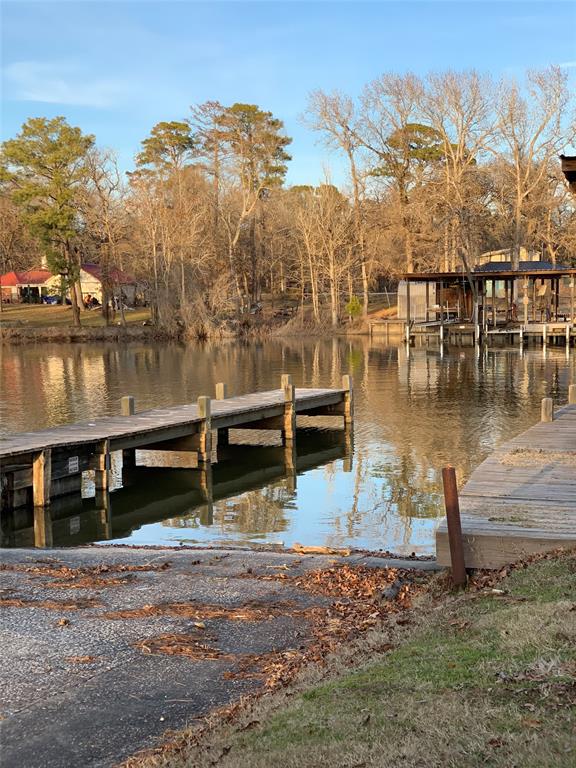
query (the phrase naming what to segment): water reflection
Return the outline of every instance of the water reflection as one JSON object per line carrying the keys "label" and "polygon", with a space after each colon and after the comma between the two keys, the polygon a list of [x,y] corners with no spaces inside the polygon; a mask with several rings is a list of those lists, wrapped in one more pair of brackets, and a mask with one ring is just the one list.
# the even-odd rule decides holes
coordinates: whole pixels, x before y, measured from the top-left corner
{"label": "water reflection", "polygon": [[[123,485],[121,463],[114,464],[115,481],[110,499],[61,499],[51,510],[51,536],[55,544],[115,540],[149,544],[206,541],[251,541],[343,545],[422,552],[431,551],[437,516],[442,513],[440,468],[448,462],[456,466],[460,482],[500,443],[537,421],[542,396],[563,400],[574,374],[574,356],[561,347],[506,349],[390,346],[374,338],[320,340],[298,339],[212,346],[148,345],[50,345],[4,348],[0,378],[2,432],[33,429],[119,412],[119,397],[133,393],[139,409],[189,402],[201,394],[213,394],[216,381],[227,381],[230,395],[277,387],[282,373],[291,373],[296,386],[338,386],[342,372],[353,373],[356,399],[354,464],[343,444],[311,445],[307,440],[332,440],[335,432],[298,436],[298,477],[288,474],[273,445],[238,449],[236,459],[215,468],[212,496],[199,486],[193,470],[136,469]],[[30,546],[43,523],[18,510],[12,520],[2,520],[3,546]],[[305,466],[304,457],[319,451],[337,451]],[[89,480],[83,485],[86,494],[94,493]],[[162,465],[158,455],[143,460]]]}

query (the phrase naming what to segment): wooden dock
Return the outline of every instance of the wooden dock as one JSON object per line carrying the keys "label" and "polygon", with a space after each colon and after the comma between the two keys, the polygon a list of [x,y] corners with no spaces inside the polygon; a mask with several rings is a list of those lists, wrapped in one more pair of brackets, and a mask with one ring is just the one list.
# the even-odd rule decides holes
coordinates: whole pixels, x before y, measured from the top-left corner
{"label": "wooden dock", "polygon": [[24,506],[46,508],[53,498],[81,491],[82,473],[93,469],[97,492],[107,492],[110,482],[110,454],[115,451],[122,451],[124,468],[129,469],[136,464],[136,449],[190,454],[196,467],[210,474],[210,466],[218,459],[218,447],[227,446],[229,429],[277,430],[281,433],[287,465],[295,461],[296,416],[342,415],[345,429],[351,430],[353,415],[353,398],[351,378],[344,375],[341,389],[295,389],[290,376],[284,375],[280,389],[227,398],[225,384],[217,384],[216,399],[202,396],[193,404],[135,412],[134,398],[122,398],[122,414],[40,431],[10,435],[0,439],[0,471],[2,511]]}
{"label": "wooden dock", "polygon": [[[570,404],[558,410],[551,421],[553,405],[547,398],[543,402],[543,421],[502,446],[476,469],[460,493],[460,505],[465,563],[468,568],[497,568],[529,554],[549,550],[559,546],[576,546],[576,403],[576,387],[571,385]],[[437,558],[440,565],[450,566],[447,524],[444,518],[437,531],[436,539]]]}

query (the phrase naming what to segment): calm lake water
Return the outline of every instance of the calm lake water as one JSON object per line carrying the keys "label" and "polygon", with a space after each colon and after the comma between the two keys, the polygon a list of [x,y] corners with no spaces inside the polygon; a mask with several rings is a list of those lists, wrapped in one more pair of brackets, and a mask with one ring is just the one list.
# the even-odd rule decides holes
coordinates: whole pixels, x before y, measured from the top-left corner
{"label": "calm lake water", "polygon": [[[264,442],[270,447],[231,448],[232,459],[214,469],[214,504],[203,502],[195,470],[156,468],[136,471],[131,482],[111,493],[111,515],[105,525],[92,497],[52,511],[54,546],[109,540],[134,544],[269,543],[345,546],[419,553],[432,553],[437,519],[443,514],[440,471],[448,462],[456,466],[460,483],[495,447],[537,421],[542,396],[564,401],[576,367],[574,356],[561,347],[513,349],[436,348],[389,346],[383,341],[361,338],[326,340],[272,340],[261,343],[209,345],[148,344],[124,346],[107,344],[4,347],[0,379],[1,432],[38,429],[119,412],[119,398],[129,393],[136,397],[138,410],[193,401],[201,394],[213,394],[216,382],[225,381],[233,395],[278,387],[282,372],[291,373],[296,386],[339,386],[342,373],[353,373],[355,390],[354,448],[351,456],[341,433],[331,429],[298,434],[299,471],[296,479],[284,475],[281,450],[269,446],[274,437],[251,433],[252,442]],[[3,546],[31,546],[34,542],[32,514],[23,512],[2,523]],[[114,462],[115,485],[121,485],[120,460]],[[138,458],[159,465],[158,455],[143,454]],[[83,486],[86,496],[94,495],[88,478]]]}

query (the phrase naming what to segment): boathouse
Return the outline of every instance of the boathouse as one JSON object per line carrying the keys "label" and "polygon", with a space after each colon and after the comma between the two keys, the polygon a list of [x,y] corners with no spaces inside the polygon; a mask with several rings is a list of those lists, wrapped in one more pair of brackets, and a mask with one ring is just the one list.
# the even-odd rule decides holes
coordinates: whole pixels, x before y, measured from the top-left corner
{"label": "boathouse", "polygon": [[574,332],[576,267],[542,260],[521,260],[515,270],[511,261],[491,260],[480,264],[469,271],[416,272],[404,274],[399,285],[398,298],[398,320],[403,322],[407,338],[417,335],[437,335],[443,341],[446,335],[459,336],[469,335],[477,340],[483,335],[486,339],[499,335],[519,338],[521,342],[528,336],[541,338],[545,344],[549,338],[561,336],[569,341]]}

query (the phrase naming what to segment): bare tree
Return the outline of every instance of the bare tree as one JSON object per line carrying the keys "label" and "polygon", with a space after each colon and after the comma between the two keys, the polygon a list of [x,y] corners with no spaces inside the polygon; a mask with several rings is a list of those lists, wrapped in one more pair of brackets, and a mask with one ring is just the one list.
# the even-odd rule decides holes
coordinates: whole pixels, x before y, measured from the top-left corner
{"label": "bare tree", "polygon": [[566,127],[564,121],[569,101],[569,94],[566,73],[557,66],[539,72],[533,71],[527,72],[524,93],[517,82],[503,83],[499,90],[500,96],[497,102],[498,138],[508,158],[508,181],[510,197],[513,201],[512,211],[514,224],[512,246],[513,268],[518,268],[520,249],[526,236],[526,209],[531,196],[543,182],[560,150],[574,138],[574,126]]}

